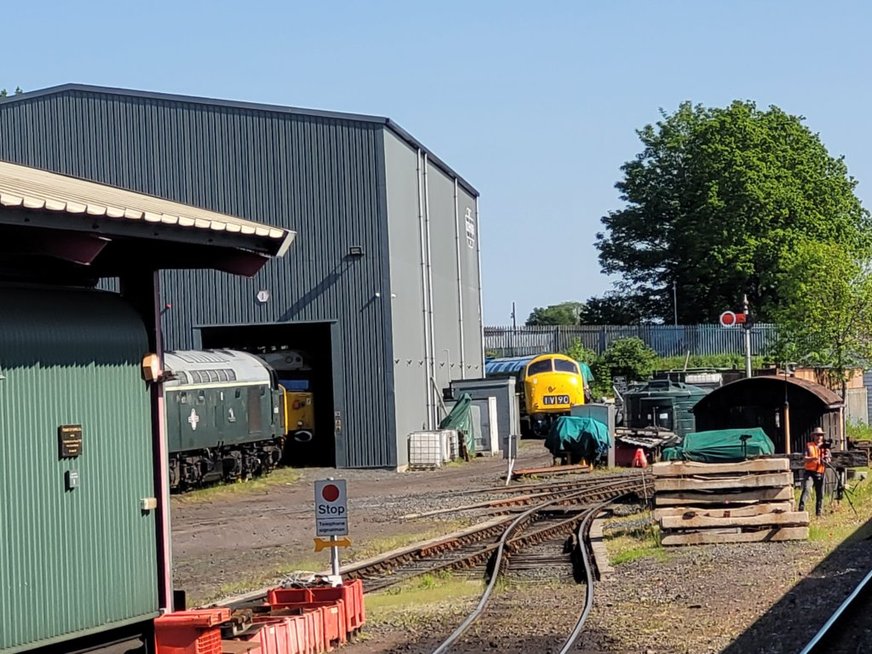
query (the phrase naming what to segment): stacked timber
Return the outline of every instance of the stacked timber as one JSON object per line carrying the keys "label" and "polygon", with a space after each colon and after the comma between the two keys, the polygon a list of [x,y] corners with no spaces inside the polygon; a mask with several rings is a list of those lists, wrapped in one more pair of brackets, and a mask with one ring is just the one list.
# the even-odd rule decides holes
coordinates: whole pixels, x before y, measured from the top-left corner
{"label": "stacked timber", "polygon": [[734,463],[666,462],[653,464],[655,515],[661,529],[661,543],[665,546],[716,543],[799,540],[808,538],[809,513],[794,511],[793,476],[788,458],[770,458]]}

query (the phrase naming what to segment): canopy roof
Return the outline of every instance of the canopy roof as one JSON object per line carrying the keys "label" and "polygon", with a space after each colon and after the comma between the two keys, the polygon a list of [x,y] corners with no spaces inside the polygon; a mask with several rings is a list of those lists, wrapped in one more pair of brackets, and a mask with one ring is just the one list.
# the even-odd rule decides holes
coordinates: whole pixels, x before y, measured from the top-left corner
{"label": "canopy roof", "polygon": [[715,389],[697,403],[692,410],[696,415],[719,408],[739,405],[752,406],[783,406],[785,396],[789,395],[790,399],[799,398],[814,403],[823,411],[833,411],[842,406],[842,401],[838,394],[823,386],[811,381],[793,377],[759,376],[737,380]]}
{"label": "canopy roof", "polygon": [[214,268],[238,274],[252,275],[264,265],[268,258],[285,254],[295,238],[296,232],[131,191],[7,162],[0,161],[0,262],[17,258],[22,265],[21,257],[42,257],[75,265],[92,267],[97,275],[114,275],[134,267],[163,268]]}

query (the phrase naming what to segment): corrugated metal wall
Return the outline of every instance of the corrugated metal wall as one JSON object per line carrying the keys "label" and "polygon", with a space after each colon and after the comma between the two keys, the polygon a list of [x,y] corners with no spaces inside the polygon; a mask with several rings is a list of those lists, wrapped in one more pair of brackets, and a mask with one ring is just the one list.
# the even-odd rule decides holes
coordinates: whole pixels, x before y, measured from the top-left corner
{"label": "corrugated metal wall", "polygon": [[[173,306],[163,314],[167,345],[171,348],[195,347],[192,325],[303,320],[338,320],[345,359],[343,435],[347,456],[336,465],[354,467],[396,465],[393,408],[384,374],[374,374],[384,368],[387,310],[377,295],[385,271],[382,253],[384,229],[380,176],[383,172],[382,127],[379,123],[90,91],[70,90],[57,94],[27,96],[0,105],[0,155],[2,159],[85,178],[297,230],[298,236],[287,257],[270,263],[252,280],[210,271],[165,272],[162,276],[164,298]],[[349,245],[362,245],[365,255],[357,258],[346,257]],[[271,298],[265,305],[255,301],[258,290],[270,290]]]}
{"label": "corrugated metal wall", "polygon": [[[135,620],[148,620],[158,613],[154,512],[141,512],[140,499],[154,496],[149,392],[140,375],[140,362],[149,345],[140,317],[113,294],[70,290],[64,291],[0,286],[0,441],[4,445],[0,463],[0,568],[4,575],[0,588],[0,605],[3,609],[0,651],[16,651],[63,635],[104,630]],[[60,458],[58,432],[61,425],[81,425],[81,453],[75,458]],[[78,472],[78,488],[65,489],[65,473]]]}
{"label": "corrugated metal wall", "polygon": [[401,466],[407,462],[407,437],[409,432],[436,427],[443,414],[440,389],[448,387],[451,380],[483,377],[480,286],[477,229],[476,198],[445,172],[426,159],[424,153],[386,132],[385,159],[390,261],[393,363],[393,372],[398,400],[396,404],[396,437]]}

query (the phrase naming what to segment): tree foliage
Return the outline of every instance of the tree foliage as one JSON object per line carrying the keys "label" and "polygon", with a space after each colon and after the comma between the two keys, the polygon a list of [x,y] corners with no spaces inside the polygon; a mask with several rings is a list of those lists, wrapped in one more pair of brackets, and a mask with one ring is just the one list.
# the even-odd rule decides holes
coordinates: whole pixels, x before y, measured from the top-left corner
{"label": "tree foliage", "polygon": [[582,304],[579,310],[579,324],[586,325],[627,325],[648,322],[653,309],[644,298],[631,294],[612,292],[599,297],[595,296],[590,298]]}
{"label": "tree foliage", "polygon": [[607,347],[597,363],[597,367],[601,372],[607,371],[611,378],[618,376],[626,377],[629,382],[647,379],[652,374],[658,359],[657,353],[641,339],[636,337],[629,337],[616,340]]}
{"label": "tree foliage", "polygon": [[578,324],[578,318],[580,309],[582,304],[578,302],[566,302],[555,305],[551,305],[547,307],[537,307],[533,309],[526,322],[527,326],[552,325],[574,325]]}
{"label": "tree foliage", "polygon": [[[0,97],[7,97],[8,93],[7,89],[3,88],[1,89],[0,90]],[[19,95],[23,93],[23,90],[19,87],[17,86],[14,92],[14,95]]]}
{"label": "tree foliage", "polygon": [[843,159],[831,157],[819,137],[804,126],[802,117],[791,116],[774,106],[763,112],[751,102],[734,102],[726,108],[709,108],[684,102],[673,115],[661,111],[662,120],[637,132],[644,148],[633,160],[622,165],[623,179],[616,184],[627,206],[602,218],[606,231],[596,236],[604,273],[619,274],[628,293],[649,299],[648,316],[672,322],[672,282],[676,282],[679,320],[684,323],[713,322],[724,309],[735,309],[743,293],[747,293],[757,319],[770,321],[781,304],[784,259],[800,242],[839,243],[856,255],[869,247],[870,219],[853,192],[857,182],[849,176]]}
{"label": "tree foliage", "polygon": [[834,385],[840,385],[844,397],[847,371],[857,367],[868,368],[872,359],[872,276],[868,261],[858,258],[847,248],[838,244],[824,244],[802,241],[786,259],[780,287],[786,299],[776,315],[780,328],[779,339],[774,354],[781,363],[794,362],[829,368]]}

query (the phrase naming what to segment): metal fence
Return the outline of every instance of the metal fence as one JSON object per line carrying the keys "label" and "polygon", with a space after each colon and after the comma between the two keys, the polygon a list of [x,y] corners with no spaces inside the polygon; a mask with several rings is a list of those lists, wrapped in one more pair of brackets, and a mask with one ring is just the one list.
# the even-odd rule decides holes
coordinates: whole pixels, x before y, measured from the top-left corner
{"label": "metal fence", "polygon": [[[521,356],[552,352],[566,352],[577,340],[585,347],[600,354],[614,341],[629,337],[639,337],[660,356],[699,355],[728,354],[744,354],[744,334],[742,328],[725,328],[717,324],[677,325],[644,325],[622,326],[606,325],[564,326],[484,327],[484,346],[487,357]],[[774,324],[757,324],[751,330],[752,355],[763,355],[778,333]]]}

